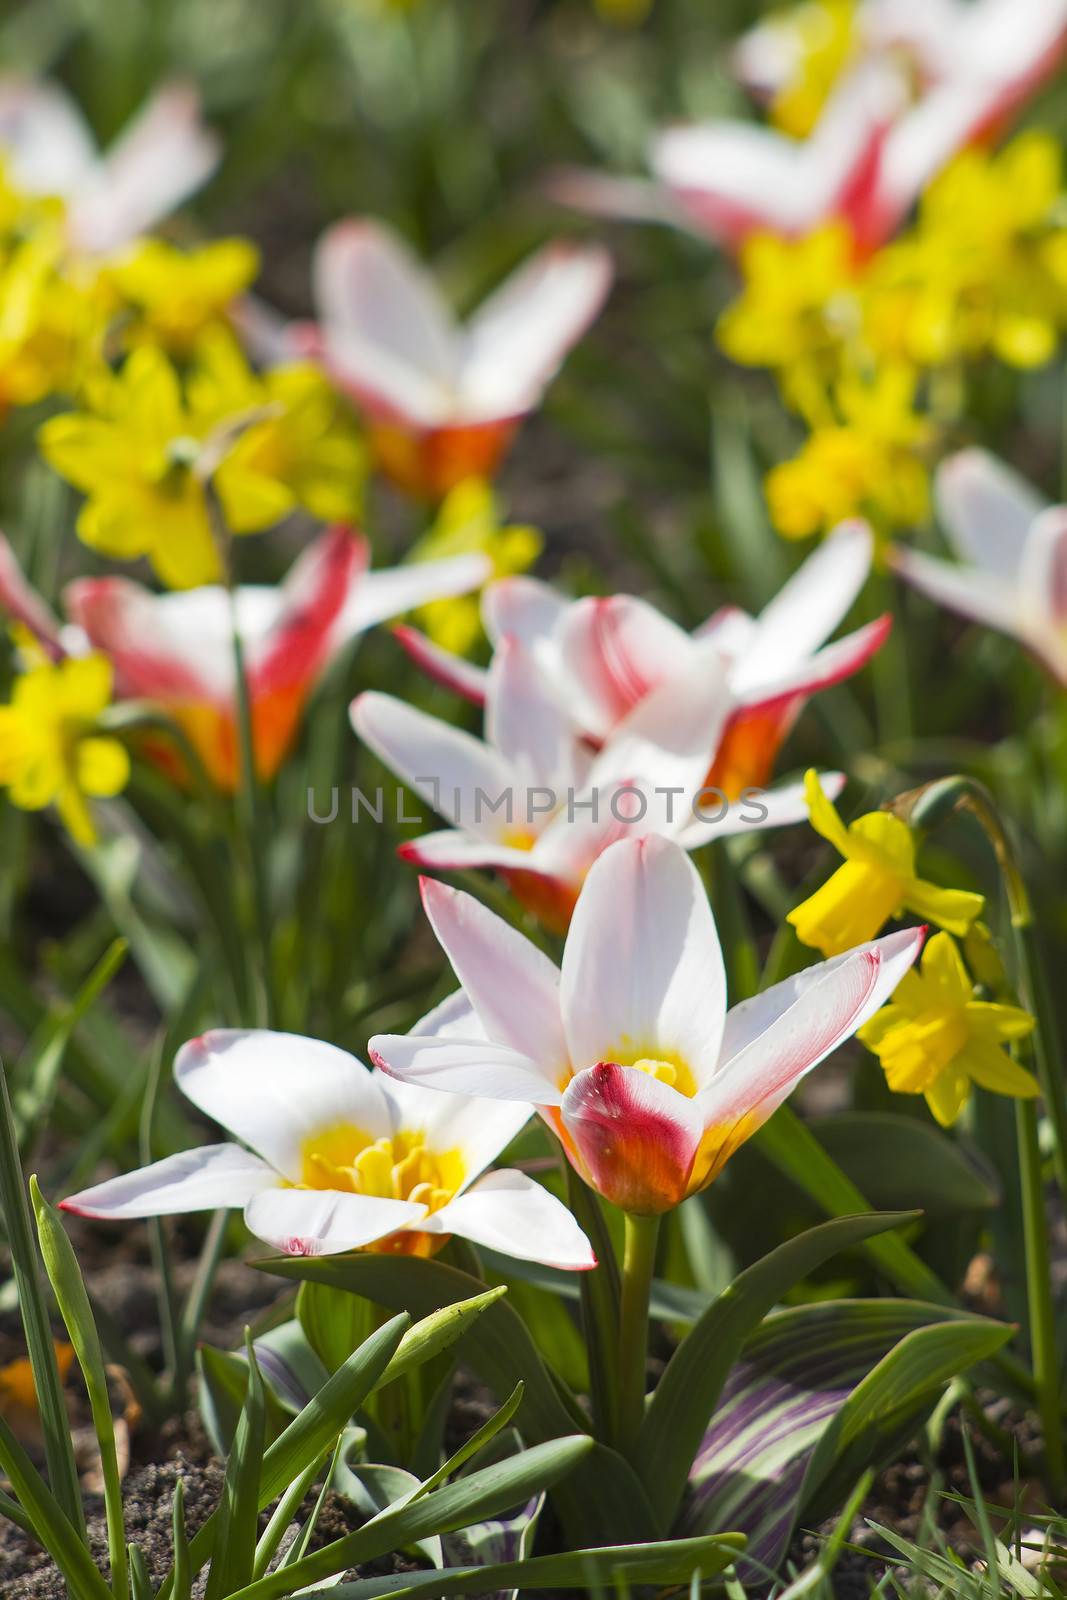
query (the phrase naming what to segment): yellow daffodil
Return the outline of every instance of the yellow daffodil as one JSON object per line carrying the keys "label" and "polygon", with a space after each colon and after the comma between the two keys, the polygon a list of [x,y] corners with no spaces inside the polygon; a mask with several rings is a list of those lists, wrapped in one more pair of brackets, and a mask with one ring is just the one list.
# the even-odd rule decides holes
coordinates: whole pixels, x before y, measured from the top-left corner
{"label": "yellow daffodil", "polygon": [[866,317],[872,348],[932,366],[992,354],[1009,365],[1025,369],[1042,365],[1053,357],[1067,319],[1067,300],[1061,268],[1067,249],[1067,230],[1059,225],[1063,159],[1057,140],[1035,129],[1020,136],[998,153],[973,148],[958,156],[925,192],[916,229],[876,257],[871,267]]}
{"label": "yellow daffodil", "polygon": [[787,915],[801,942],[832,957],[874,938],[887,922],[906,911],[962,937],[984,908],[982,894],[942,888],[915,875],[915,839],[905,822],[888,811],[876,811],[860,817],[846,828],[812,770],[805,775],[805,791],[812,827],[844,857],[844,863],[821,888]]}
{"label": "yellow daffodil", "polygon": [[126,343],[157,342],[174,355],[188,355],[207,328],[222,321],[233,301],[249,287],[258,272],[259,255],[252,243],[240,238],[223,239],[184,252],[157,238],[145,238],[107,270],[110,281],[131,312],[131,320],[125,332]]}
{"label": "yellow daffodil", "polygon": [[12,803],[23,810],[37,810],[54,803],[71,836],[84,847],[94,844],[96,836],[88,799],[112,796],[123,790],[129,778],[129,757],[119,740],[98,733],[98,719],[112,698],[112,667],[106,656],[94,654],[36,666],[16,679],[11,703],[0,707],[0,784],[8,789]]}
{"label": "yellow daffodil", "polygon": [[836,409],[841,419],[817,426],[796,457],[771,469],[764,486],[775,528],[787,538],[800,539],[827,532],[852,515],[866,515],[880,532],[921,522],[928,512],[928,475],[922,452],[933,431],[930,422],[915,410],[916,375],[905,366],[885,366],[870,383],[847,378],[835,390]]}
{"label": "yellow daffodil", "polygon": [[762,231],[747,237],[738,258],[744,282],[743,294],[720,316],[716,331],[718,343],[728,356],[742,365],[772,368],[781,374],[787,389],[803,375],[796,370],[814,367],[832,377],[836,373],[836,353],[843,341],[858,332],[859,320],[853,242],[848,224],[838,219],[795,241]]}
{"label": "yellow daffodil", "polygon": [[54,417],[39,431],[40,448],[53,467],[88,496],[77,521],[77,533],[89,546],[118,559],[148,558],[165,584],[172,588],[191,588],[219,580],[220,566],[204,481],[213,479],[230,533],[245,534],[268,528],[302,504],[322,517],[348,517],[358,508],[364,473],[363,449],[340,401],[310,367],[281,367],[261,377],[252,371],[229,334],[217,329],[219,336],[204,343],[184,388],[174,367],[158,347],[146,345],[134,351],[120,372],[92,385],[87,410]]}
{"label": "yellow daffodil", "polygon": [[190,404],[202,428],[225,427],[231,418],[246,420],[219,467],[216,482],[228,522],[235,531],[248,531],[281,518],[300,506],[324,521],[354,521],[361,514],[369,457],[350,410],[314,365],[302,362],[284,364],[258,375],[250,368],[238,344],[227,332],[217,329],[199,345],[197,367],[190,382]]}
{"label": "yellow daffodil", "polygon": [[[543,542],[541,534],[531,526],[500,526],[495,498],[487,482],[472,477],[457,485],[444,499],[432,527],[413,550],[414,559],[435,561],[471,552],[483,552],[493,564],[489,581],[526,571],[539,556]],[[437,646],[456,654],[465,654],[481,635],[479,595],[471,594],[432,602],[417,612],[421,624]]]}
{"label": "yellow daffodil", "polygon": [[64,277],[58,269],[54,240],[45,237],[27,239],[11,251],[0,267],[0,406],[32,404],[54,393],[72,393],[83,382],[88,370],[99,363],[104,310],[91,282],[82,285]]}
{"label": "yellow daffodil", "polygon": [[879,1058],[891,1090],[898,1093],[923,1094],[936,1120],[945,1127],[955,1122],[968,1099],[972,1082],[999,1094],[1032,1098],[1039,1092],[1036,1079],[1005,1052],[1004,1043],[1025,1038],[1034,1028],[1034,1018],[1020,1007],[978,999],[958,949],[948,933],[939,933],[928,941],[919,967],[904,976],[889,1003],[858,1031],[857,1037]]}
{"label": "yellow daffodil", "polygon": [[203,440],[185,402],[177,373],[160,350],[147,345],[131,354],[120,373],[92,387],[91,410],[62,414],[45,423],[38,436],[42,453],[54,468],[87,496],[76,523],[79,538],[104,555],[125,560],[147,557],[168,587],[185,588],[218,581],[220,566],[202,483],[194,470]]}

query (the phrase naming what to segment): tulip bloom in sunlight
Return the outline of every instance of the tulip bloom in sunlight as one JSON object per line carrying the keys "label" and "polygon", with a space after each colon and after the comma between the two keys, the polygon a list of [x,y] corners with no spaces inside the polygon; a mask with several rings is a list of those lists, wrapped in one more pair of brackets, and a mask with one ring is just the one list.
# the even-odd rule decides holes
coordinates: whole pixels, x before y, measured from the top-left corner
{"label": "tulip bloom in sunlight", "polygon": [[891,559],[898,572],[934,601],[1021,641],[1061,685],[1067,685],[1067,507],[1051,505],[1009,468],[987,453],[973,448],[949,458],[938,471],[935,482],[937,511],[960,562],[959,566],[912,550],[894,549]]}
{"label": "tulip bloom in sunlight", "polygon": [[927,942],[920,967],[904,976],[891,1001],[858,1032],[859,1039],[880,1059],[890,1089],[897,1093],[923,1094],[934,1117],[944,1127],[957,1121],[974,1084],[1000,1094],[1033,1099],[1040,1091],[1036,1078],[1007,1054],[1003,1044],[1029,1037],[1036,1019],[1020,1007],[980,1000],[958,950],[949,933],[938,933]]}
{"label": "tulip bloom in sunlight", "polygon": [[402,1082],[534,1103],[557,1132],[576,1171],[601,1195],[630,1213],[656,1216],[710,1184],[736,1149],[760,1127],[805,1075],[876,1013],[919,953],[923,930],[901,932],[814,967],[727,1011],[723,961],[716,926],[700,877],[683,851],[671,841],[654,837],[616,842],[592,868],[579,897],[560,969],[510,926],[468,895],[424,879],[424,906],[481,1025],[481,1035],[467,1038],[382,1035],[371,1040],[371,1057]]}
{"label": "tulip bloom in sunlight", "polygon": [[[392,1082],[347,1053],[322,1041],[269,1031],[215,1030],[183,1046],[174,1064],[176,1083],[197,1108],[240,1140],[175,1154],[140,1170],[101,1183],[61,1202],[65,1211],[113,1221],[241,1206],[250,1232],[283,1253],[308,1256],[366,1249],[392,1254],[432,1255],[454,1234],[512,1256],[575,1271],[595,1266],[592,1250],[568,1210],[545,1189],[518,1170],[486,1170],[527,1123],[530,1107],[429,1092]],[[478,1027],[468,1008],[453,999],[419,1024],[436,1038]]]}
{"label": "tulip bloom in sunlight", "polygon": [[[32,631],[52,657],[93,647],[112,660],[119,698],[150,701],[173,719],[189,738],[214,784],[231,791],[239,781],[240,753],[229,596],[217,585],[162,596],[119,576],[79,580],[67,587],[64,599],[72,627],[63,629],[20,572],[9,547],[0,538],[0,605]],[[323,671],[346,643],[376,623],[424,602],[477,587],[488,571],[484,557],[476,555],[376,572],[368,572],[369,548],[364,538],[338,526],[323,535],[302,554],[280,586],[246,585],[236,590],[236,611],[244,645],[257,771],[262,780],[273,776],[293,743],[306,702]],[[174,758],[153,747],[153,753],[174,771]]]}
{"label": "tulip bloom in sunlight", "polygon": [[16,678],[11,703],[0,707],[0,781],[17,807],[33,811],[53,804],[72,838],[87,848],[97,841],[90,806],[91,798],[116,796],[126,785],[130,770],[128,752],[119,741],[100,733],[97,722],[111,700],[112,666],[105,656],[95,654],[56,663],[42,662]]}
{"label": "tulip bloom in sunlight", "polygon": [[155,92],[105,153],[98,154],[91,134],[76,106],[57,85],[3,77],[0,81],[0,152],[6,159],[13,181],[27,193],[61,197],[67,204],[66,233],[74,250],[96,254],[115,250],[161,221],[210,176],[221,154],[215,136],[201,123],[198,93],[185,83],[172,83]]}
{"label": "tulip bloom in sunlight", "polygon": [[846,827],[812,771],[805,778],[812,827],[845,858],[844,863],[817,892],[787,915],[801,942],[830,956],[844,952],[877,934],[886,923],[908,911],[963,937],[984,907],[983,895],[967,891],[943,888],[915,875],[916,840],[905,822],[886,810],[864,815]]}
{"label": "tulip bloom in sunlight", "polygon": [[[809,696],[856,673],[884,642],[892,622],[888,614],[821,649],[857,598],[870,569],[873,541],[869,527],[857,522],[839,528],[801,567],[757,618],[731,606],[714,613],[690,635],[645,600],[625,595],[569,601],[544,584],[524,578],[492,584],[483,600],[483,623],[495,646],[508,634],[522,642],[555,689],[558,700],[583,736],[595,747],[607,740],[650,692],[692,671],[726,676],[731,702],[724,736],[708,746],[718,749],[706,781],[732,798],[769,780],[777,754]],[[411,627],[395,629],[402,644],[433,678],[476,702],[485,699],[487,675],[440,650]]]}
{"label": "tulip bloom in sunlight", "polygon": [[321,359],[335,382],[358,403],[367,419],[381,466],[403,489],[437,499],[467,476],[490,477],[522,418],[534,409],[564,358],[597,315],[611,285],[612,265],[604,249],[556,243],[536,253],[479,307],[463,327],[458,325],[434,282],[396,234],[371,220],[350,220],[331,228],[318,245],[313,272],[319,324],[294,335],[302,350]]}
{"label": "tulip bloom in sunlight", "polygon": [[[690,850],[730,834],[795,823],[804,815],[805,798],[799,785],[742,793],[738,805],[703,781],[722,737],[731,699],[722,670],[703,661],[646,694],[618,724],[595,758],[535,658],[516,637],[506,636],[498,645],[488,677],[484,742],[395,698],[372,692],[360,696],[351,708],[354,729],[395,774],[454,826],[400,845],[401,857],[437,871],[485,868],[500,873],[518,899],[554,931],[565,932],[584,878],[594,860],[617,838],[661,832]],[[836,795],[844,781],[833,773],[823,780]]]}

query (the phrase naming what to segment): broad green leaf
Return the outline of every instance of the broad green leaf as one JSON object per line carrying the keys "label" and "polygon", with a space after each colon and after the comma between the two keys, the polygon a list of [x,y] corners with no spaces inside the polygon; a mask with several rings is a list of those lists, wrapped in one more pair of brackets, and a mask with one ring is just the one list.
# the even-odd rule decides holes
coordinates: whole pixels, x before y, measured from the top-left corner
{"label": "broad green leaf", "polygon": [[[531,1444],[554,1439],[586,1426],[584,1414],[546,1367],[526,1326],[505,1298],[490,1303],[469,1327],[463,1359],[498,1397],[508,1395],[520,1379],[526,1385],[521,1427]],[[286,1278],[325,1283],[393,1308],[403,1306],[419,1317],[487,1294],[482,1281],[439,1261],[364,1253],[341,1257],[281,1258],[258,1264],[265,1270]],[[633,1470],[614,1452],[599,1445],[588,1463],[571,1475],[554,1498],[574,1542],[602,1537],[607,1542],[624,1530],[643,1537],[654,1537],[656,1529],[649,1502]]]}
{"label": "broad green leaf", "polygon": [[[229,1454],[247,1398],[248,1366],[243,1355],[209,1346],[202,1346],[197,1350],[196,1363],[200,1380],[198,1397],[201,1417],[213,1447],[218,1455],[225,1457]],[[266,1438],[268,1442],[278,1437],[289,1422],[292,1413],[286,1411],[271,1387],[265,1397],[267,1424]]]}
{"label": "broad green leaf", "polygon": [[[749,1339],[724,1388],[690,1473],[690,1486],[677,1531],[691,1535],[729,1525],[746,1533],[751,1561],[775,1568],[781,1560],[797,1516],[809,1493],[804,1486],[813,1454],[872,1374],[908,1347],[912,1339],[946,1335],[953,1355],[967,1355],[977,1321],[988,1344],[990,1330],[1007,1333],[1000,1325],[920,1301],[854,1300],[802,1306],[768,1316]],[[867,1466],[882,1464],[898,1440],[878,1430],[873,1423],[848,1458],[848,1473],[835,1475],[823,1502],[827,1514],[835,1510]],[[892,1420],[909,1433],[933,1401],[939,1377],[906,1390]],[[815,1487],[838,1459],[831,1452],[826,1468],[812,1477]],[[755,1581],[759,1569],[742,1561],[742,1576]]]}
{"label": "broad green leaf", "polygon": [[546,1589],[570,1589],[595,1595],[607,1588],[619,1588],[625,1595],[636,1585],[662,1586],[686,1584],[695,1572],[709,1579],[733,1564],[744,1545],[743,1537],[727,1532],[718,1536],[609,1547],[586,1548],[491,1566],[466,1566],[433,1573],[405,1573],[357,1581],[326,1590],[309,1592],[306,1600],[392,1600],[430,1600],[437,1595],[473,1596],[515,1587],[531,1593]]}
{"label": "broad green leaf", "polygon": [[433,1535],[442,1535],[505,1512],[543,1489],[550,1488],[594,1448],[589,1435],[574,1435],[538,1445],[451,1483],[396,1510],[383,1513],[372,1522],[277,1573],[269,1574],[233,1595],[231,1600],[282,1600],[294,1590],[328,1578],[350,1566],[367,1562]]}
{"label": "broad green leaf", "polygon": [[57,1212],[51,1207],[41,1194],[35,1175],[30,1177],[30,1186],[43,1262],[86,1385],[101,1462],[113,1593],[117,1600],[126,1600],[130,1581],[126,1548],[121,1479],[116,1449],[115,1433],[103,1353],[81,1272],[72,1246]]}
{"label": "broad green leaf", "polygon": [[329,1373],[336,1371],[374,1328],[373,1306],[357,1297],[318,1283],[305,1282],[300,1285],[296,1305],[297,1319],[310,1346]]}
{"label": "broad green leaf", "polygon": [[995,1173],[973,1147],[970,1153],[929,1123],[887,1112],[847,1112],[811,1121],[809,1126],[822,1146],[850,1179],[861,1185],[864,1195],[875,1208],[893,1208],[906,1202],[932,1217],[989,1211],[1000,1202],[1000,1186]]}
{"label": "broad green leaf", "polygon": [[857,1386],[822,1435],[808,1469],[803,1490],[804,1504],[815,1508],[833,1503],[870,1461],[879,1463],[905,1442],[943,1383],[995,1353],[1013,1336],[1013,1327],[984,1317],[961,1315],[915,1329],[904,1337]]}
{"label": "broad green leaf", "polygon": [[790,1240],[741,1273],[709,1307],[673,1355],[649,1403],[634,1453],[634,1462],[657,1515],[661,1532],[669,1528],[678,1510],[690,1470],[726,1379],[745,1339],[789,1289],[839,1251],[913,1218],[914,1212],[836,1218]]}

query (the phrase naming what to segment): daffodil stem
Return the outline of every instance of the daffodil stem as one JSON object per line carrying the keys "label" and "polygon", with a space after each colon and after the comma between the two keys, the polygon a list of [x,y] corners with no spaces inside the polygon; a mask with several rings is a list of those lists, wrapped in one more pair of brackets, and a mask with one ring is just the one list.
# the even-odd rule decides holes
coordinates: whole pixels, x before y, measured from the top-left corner
{"label": "daffodil stem", "polygon": [[649,1323],[649,1309],[660,1222],[660,1217],[626,1213],[619,1324],[617,1436],[618,1447],[624,1455],[630,1455],[635,1448],[644,1416]]}
{"label": "daffodil stem", "polygon": [[1048,1492],[1054,1501],[1061,1495],[1067,1478],[1059,1391],[1055,1317],[1051,1291],[1049,1245],[1036,1107],[1032,1101],[1016,1100],[1016,1119],[1022,1199],[1031,1357],[1042,1424]]}

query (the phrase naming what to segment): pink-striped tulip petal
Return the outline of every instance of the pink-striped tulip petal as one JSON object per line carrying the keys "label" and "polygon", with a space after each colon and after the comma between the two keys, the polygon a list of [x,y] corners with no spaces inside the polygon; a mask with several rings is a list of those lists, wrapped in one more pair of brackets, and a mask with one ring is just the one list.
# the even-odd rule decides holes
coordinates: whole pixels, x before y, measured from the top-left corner
{"label": "pink-striped tulip petal", "polygon": [[1004,579],[982,570],[960,566],[910,549],[895,548],[891,557],[892,567],[906,580],[938,604],[999,631],[1016,635],[1021,632],[1022,621],[1017,590]]}
{"label": "pink-striped tulip petal", "polygon": [[989,453],[978,449],[964,450],[949,458],[939,467],[935,480],[936,507],[958,558],[1002,580],[1017,581],[1028,532],[1047,502],[1017,473]]}
{"label": "pink-striped tulip petal", "polygon": [[694,646],[684,631],[648,603],[625,594],[602,598],[586,598],[572,604],[559,631],[560,669],[582,699],[581,711],[592,731],[602,738],[655,687],[691,664]]}
{"label": "pink-striped tulip petal", "polygon": [[1043,512],[1034,523],[1025,547],[1019,580],[1019,601],[1024,618],[1031,619],[1037,636],[1060,644],[1059,659],[1067,663],[1067,506],[1054,506]]}
{"label": "pink-striped tulip petal", "polygon": [[485,705],[488,675],[486,670],[439,646],[420,630],[408,624],[396,624],[391,632],[417,666],[433,681],[477,705]]}
{"label": "pink-striped tulip petal", "polygon": [[[391,696],[371,691],[360,695],[351,706],[351,722],[357,734],[393,772],[439,814],[487,842],[500,843],[506,826],[503,816],[489,809],[499,796],[515,791],[515,775],[505,757],[484,742]],[[489,798],[479,802],[479,794]]]}
{"label": "pink-striped tulip petal", "polygon": [[615,843],[594,863],[579,897],[564,953],[560,994],[567,1046],[576,1067],[607,1062],[629,1067],[644,1060],[669,1070],[682,1092],[692,1094],[710,1079],[717,1065],[726,1009],[725,971],[715,922],[700,877],[684,852],[662,838],[650,837]]}
{"label": "pink-striped tulip petal", "polygon": [[[809,815],[803,783],[792,783],[770,790],[759,790],[725,807],[715,796],[707,796],[706,814],[697,818],[688,813],[676,836],[686,850],[693,850],[713,839],[742,834],[749,828],[767,829],[799,824]],[[845,775],[841,773],[822,773],[819,782],[825,794],[833,801],[845,787]]]}
{"label": "pink-striped tulip petal", "polygon": [[520,1050],[481,1037],[428,1040],[418,1035],[379,1034],[372,1037],[367,1047],[370,1058],[382,1073],[429,1090],[508,1101],[521,1101],[532,1107],[559,1105],[563,1091],[551,1081],[538,1062]]}
{"label": "pink-striped tulip petal", "polygon": [[28,629],[52,660],[59,661],[66,653],[62,637],[61,625],[43,598],[27,579],[6,537],[0,533],[0,608],[8,616]]}
{"label": "pink-striped tulip petal", "polygon": [[454,1234],[515,1259],[531,1260],[569,1271],[589,1270],[597,1264],[592,1248],[567,1207],[527,1175],[515,1170],[504,1169],[490,1172],[465,1192],[426,1219],[427,1232]]}
{"label": "pink-striped tulip petal", "polygon": [[426,1207],[416,1203],[331,1190],[275,1188],[256,1194],[245,1207],[245,1222],[251,1232],[282,1253],[303,1256],[341,1253],[369,1245],[420,1223],[427,1215]]}
{"label": "pink-striped tulip petal", "polygon": [[579,1170],[603,1197],[626,1211],[654,1215],[674,1208],[686,1197],[690,1174],[705,1130],[698,1103],[646,1073],[607,1060],[575,1075],[564,1094],[561,1110],[563,1124],[574,1145]]}
{"label": "pink-striped tulip petal", "polygon": [[568,1054],[561,1013],[560,974],[554,963],[529,941],[471,896],[430,879],[421,879],[423,905],[429,920],[488,1038],[536,1060],[548,1087],[566,1081]]}
{"label": "pink-striped tulip petal", "polygon": [[0,77],[0,152],[14,185],[31,194],[70,197],[90,175],[97,159],[93,137],[78,108],[64,91],[52,82],[27,80],[12,74]]}
{"label": "pink-striped tulip petal", "polygon": [[262,1190],[278,1186],[278,1175],[265,1161],[236,1145],[227,1143],[208,1146],[172,1155],[142,1169],[103,1182],[61,1201],[61,1209],[79,1215],[107,1220],[124,1220],[242,1206]]}
{"label": "pink-striped tulip petal", "polygon": [[533,657],[517,639],[509,635],[498,644],[489,670],[485,720],[485,737],[489,745],[501,753],[521,788],[545,787],[560,797],[583,780],[589,765],[588,756],[579,743],[580,732],[548,678],[538,670]]}
{"label": "pink-striped tulip petal", "polygon": [[495,646],[506,635],[513,636],[535,654],[546,645],[550,647],[556,630],[567,614],[571,601],[547,584],[525,575],[518,575],[497,580],[486,589],[482,602],[482,614],[486,633]]}

